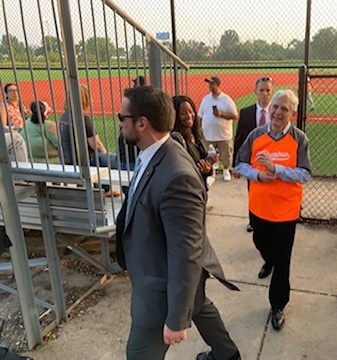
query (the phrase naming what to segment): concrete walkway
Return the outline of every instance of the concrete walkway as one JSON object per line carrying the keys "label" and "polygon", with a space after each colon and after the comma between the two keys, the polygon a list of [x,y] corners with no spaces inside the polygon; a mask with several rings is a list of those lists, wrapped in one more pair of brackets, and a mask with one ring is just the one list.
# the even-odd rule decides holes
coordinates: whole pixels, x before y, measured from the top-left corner
{"label": "concrete walkway", "polygon": [[[316,227],[305,225],[298,225],[291,267],[291,299],[285,311],[286,321],[284,328],[280,332],[276,332],[271,328],[269,316],[268,288],[270,277],[262,280],[257,278],[257,273],[263,263],[252,242],[252,235],[246,232],[247,216],[247,206],[246,181],[242,179],[224,183],[219,176],[210,191],[213,207],[208,213],[207,223],[208,233],[228,278],[240,287],[241,292],[231,292],[214,280],[208,280],[207,293],[219,309],[229,333],[240,349],[243,360],[337,360],[337,239],[336,228]],[[120,276],[108,282],[104,288],[105,294],[98,304],[88,310],[79,318],[70,321],[59,330],[56,339],[41,346],[29,354],[37,360],[47,359],[92,360],[125,359],[125,348],[130,321],[129,312],[130,285],[127,276]],[[170,348],[166,360],[194,360],[197,353],[208,349],[193,326],[185,342]]]}

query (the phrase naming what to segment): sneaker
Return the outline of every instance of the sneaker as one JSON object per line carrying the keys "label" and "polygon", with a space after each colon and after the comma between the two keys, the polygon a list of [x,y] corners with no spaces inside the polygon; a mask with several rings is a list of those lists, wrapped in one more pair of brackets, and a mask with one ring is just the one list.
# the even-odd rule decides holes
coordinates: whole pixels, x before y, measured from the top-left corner
{"label": "sneaker", "polygon": [[206,211],[210,211],[213,207],[211,200],[208,194],[208,198],[206,204]]}
{"label": "sneaker", "polygon": [[228,169],[224,169],[223,171],[223,175],[224,181],[229,181],[231,180],[231,176],[229,171]]}
{"label": "sneaker", "polygon": [[213,185],[216,180],[215,176],[211,175],[213,176],[208,176],[206,180],[207,186],[210,187]]}

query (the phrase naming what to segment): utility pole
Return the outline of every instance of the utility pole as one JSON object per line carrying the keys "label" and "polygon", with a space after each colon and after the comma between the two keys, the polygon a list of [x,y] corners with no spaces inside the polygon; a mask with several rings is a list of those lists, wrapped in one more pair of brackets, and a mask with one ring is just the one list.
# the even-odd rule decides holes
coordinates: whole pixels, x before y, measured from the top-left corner
{"label": "utility pole", "polygon": [[[176,36],[176,32],[175,13],[175,2],[174,0],[170,0],[171,2],[171,21],[172,41],[172,50],[175,55],[177,55]],[[178,80],[178,71],[176,62],[174,60],[174,76],[175,94],[178,95],[179,95],[179,90],[178,85],[179,87]]]}

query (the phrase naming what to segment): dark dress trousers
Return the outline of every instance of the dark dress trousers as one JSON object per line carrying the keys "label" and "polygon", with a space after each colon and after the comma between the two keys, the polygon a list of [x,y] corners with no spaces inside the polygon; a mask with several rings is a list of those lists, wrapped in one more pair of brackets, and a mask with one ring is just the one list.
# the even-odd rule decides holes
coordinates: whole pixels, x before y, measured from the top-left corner
{"label": "dark dress trousers", "polygon": [[[214,305],[205,297],[204,284],[207,277],[211,274],[231,290],[239,290],[233,285],[226,281],[222,268],[205,232],[205,214],[206,190],[200,173],[187,151],[177,142],[170,137],[154,155],[144,172],[132,197],[128,218],[126,218],[127,197],[117,218],[117,258],[121,267],[128,270],[132,285],[131,312],[132,323],[128,347],[128,359],[162,359],[168,347],[162,340],[163,325],[167,324],[170,329],[177,331],[190,327],[193,319],[205,341],[210,344],[217,354],[216,358],[227,359],[237,352],[237,348],[229,336]],[[149,336],[151,341],[146,345]]]}

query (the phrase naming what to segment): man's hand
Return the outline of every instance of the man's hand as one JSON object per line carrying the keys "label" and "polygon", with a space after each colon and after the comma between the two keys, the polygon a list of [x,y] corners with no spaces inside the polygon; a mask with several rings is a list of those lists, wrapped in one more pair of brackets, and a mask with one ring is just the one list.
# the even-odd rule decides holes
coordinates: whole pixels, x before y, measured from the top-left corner
{"label": "man's hand", "polygon": [[277,176],[273,174],[268,171],[260,171],[258,174],[258,179],[259,181],[264,183],[268,183],[276,179]]}
{"label": "man's hand", "polygon": [[186,340],[187,336],[187,330],[185,329],[177,331],[175,331],[171,330],[165,323],[163,330],[163,339],[165,344],[170,345],[174,345],[181,342],[182,341]]}
{"label": "man's hand", "polygon": [[237,172],[235,168],[232,169],[232,176],[233,174],[234,178],[239,179],[241,176],[241,174]]}
{"label": "man's hand", "polygon": [[274,174],[275,170],[275,167],[271,157],[269,153],[267,152],[261,152],[257,154],[257,156],[258,164],[264,166],[267,170],[273,174]]}
{"label": "man's hand", "polygon": [[220,112],[217,108],[213,107],[213,115],[217,117],[218,117],[222,116],[220,114]]}

